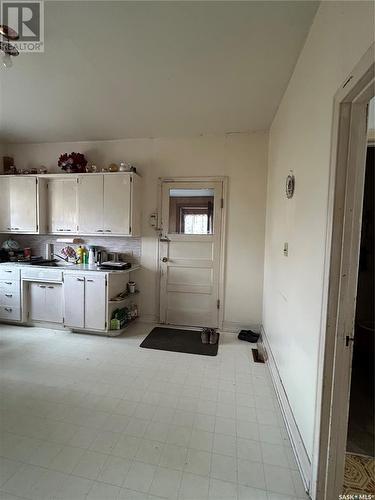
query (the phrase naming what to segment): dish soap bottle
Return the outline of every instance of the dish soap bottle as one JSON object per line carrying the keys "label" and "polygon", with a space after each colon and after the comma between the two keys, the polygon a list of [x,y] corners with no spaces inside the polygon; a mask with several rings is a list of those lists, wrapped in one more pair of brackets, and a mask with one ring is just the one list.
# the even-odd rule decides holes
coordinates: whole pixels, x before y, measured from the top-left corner
{"label": "dish soap bottle", "polygon": [[83,264],[83,254],[84,250],[83,250],[82,246],[79,246],[77,250],[76,251],[77,256],[77,260],[79,264]]}

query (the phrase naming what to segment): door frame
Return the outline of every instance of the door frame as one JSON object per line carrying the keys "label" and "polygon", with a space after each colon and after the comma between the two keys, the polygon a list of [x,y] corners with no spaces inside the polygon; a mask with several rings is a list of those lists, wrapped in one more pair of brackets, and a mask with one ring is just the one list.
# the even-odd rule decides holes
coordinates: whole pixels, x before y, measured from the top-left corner
{"label": "door frame", "polygon": [[223,329],[225,302],[225,274],[226,252],[226,237],[228,186],[228,176],[197,176],[195,177],[162,177],[158,179],[158,204],[157,211],[158,217],[157,228],[159,233],[158,237],[157,254],[157,278],[158,316],[158,321],[160,321],[160,295],[161,273],[160,246],[160,239],[162,227],[162,189],[164,183],[183,182],[222,182],[222,196],[223,204],[221,212],[220,260],[219,267],[219,280],[218,291],[220,303],[218,322],[218,328]]}
{"label": "door frame", "polygon": [[315,416],[314,444],[312,462],[311,497],[318,500],[330,500],[342,493],[350,394],[350,383],[353,348],[351,340],[346,346],[346,336],[353,337],[355,315],[364,186],[366,145],[367,141],[367,102],[375,95],[374,80],[375,65],[374,58],[374,43],[364,55],[335,95],[332,135],[326,241],[324,272],[323,303],[318,364],[317,394]]}

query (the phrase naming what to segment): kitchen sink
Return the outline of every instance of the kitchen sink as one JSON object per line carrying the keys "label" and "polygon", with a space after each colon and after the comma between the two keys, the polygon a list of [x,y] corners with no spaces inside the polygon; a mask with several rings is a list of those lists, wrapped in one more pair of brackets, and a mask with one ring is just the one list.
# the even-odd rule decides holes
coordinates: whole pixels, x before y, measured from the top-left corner
{"label": "kitchen sink", "polygon": [[54,260],[52,261],[48,261],[34,262],[32,265],[40,266],[45,267],[66,267],[73,266],[76,264],[71,262],[59,261]]}

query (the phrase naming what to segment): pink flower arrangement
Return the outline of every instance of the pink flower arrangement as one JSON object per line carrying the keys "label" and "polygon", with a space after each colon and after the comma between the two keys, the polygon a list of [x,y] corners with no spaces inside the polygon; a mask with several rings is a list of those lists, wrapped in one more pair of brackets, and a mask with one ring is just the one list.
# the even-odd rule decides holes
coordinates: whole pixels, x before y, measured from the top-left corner
{"label": "pink flower arrangement", "polygon": [[60,156],[58,162],[58,166],[63,170],[68,172],[77,173],[81,173],[85,172],[85,166],[87,165],[87,161],[84,155],[85,154],[73,152],[69,154],[65,153]]}

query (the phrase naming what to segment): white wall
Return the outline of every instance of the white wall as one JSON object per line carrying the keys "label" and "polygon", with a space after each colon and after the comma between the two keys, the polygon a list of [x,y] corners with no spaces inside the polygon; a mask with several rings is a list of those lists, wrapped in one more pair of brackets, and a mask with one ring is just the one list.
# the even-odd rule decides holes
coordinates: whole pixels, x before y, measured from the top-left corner
{"label": "white wall", "polygon": [[[276,361],[280,375],[308,454],[311,458],[313,443],[318,357],[322,303],[323,268],[326,231],[329,167],[334,94],[373,41],[373,5],[369,2],[338,2],[326,1],[320,6],[293,75],[270,130],[266,233],[263,320],[264,328]],[[285,196],[285,178],[291,169],[296,175],[296,191],[293,199],[287,200]],[[289,244],[289,257],[283,257],[283,244],[286,240]]]}
{"label": "white wall", "polygon": [[151,319],[156,319],[158,303],[156,284],[157,260],[157,239],[155,231],[148,225],[148,216],[157,209],[157,183],[159,177],[184,176],[208,176],[213,175],[229,177],[229,192],[227,217],[227,254],[225,300],[225,325],[230,328],[242,325],[257,328],[261,321],[264,248],[266,182],[268,133],[253,133],[174,139],[135,139],[80,143],[55,143],[12,145],[6,145],[7,153],[15,158],[17,168],[38,167],[44,163],[51,171],[56,169],[58,156],[64,152],[79,151],[85,153],[90,161],[100,166],[107,166],[110,162],[123,160],[134,162],[143,178],[143,197],[142,284],[143,315]]}

